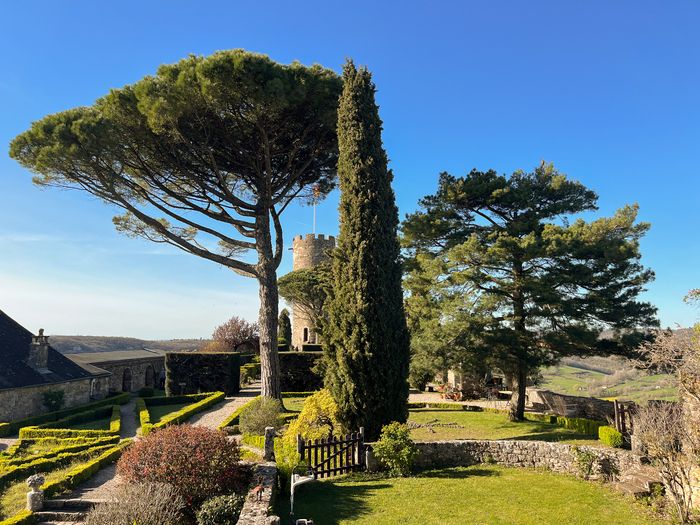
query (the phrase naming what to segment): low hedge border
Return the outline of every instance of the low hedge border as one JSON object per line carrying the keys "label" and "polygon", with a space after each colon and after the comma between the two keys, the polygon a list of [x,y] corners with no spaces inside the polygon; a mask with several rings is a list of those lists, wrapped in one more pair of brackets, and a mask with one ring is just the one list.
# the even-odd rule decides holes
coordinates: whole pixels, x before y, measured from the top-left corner
{"label": "low hedge border", "polygon": [[131,394],[127,392],[80,406],[47,413],[7,423],[0,423],[0,437],[4,437],[18,431],[23,427],[36,426],[49,422],[58,420],[74,414],[76,414],[107,405],[124,404],[128,402],[131,398]]}
{"label": "low hedge border", "polygon": [[147,405],[154,406],[182,403],[192,403],[203,400],[212,395],[212,391],[207,393],[189,394],[185,395],[167,396],[141,397]]}
{"label": "low hedge border", "polygon": [[37,519],[33,512],[28,510],[24,510],[14,516],[4,520],[0,521],[0,525],[33,525],[37,523]]}
{"label": "low hedge border", "polygon": [[[94,439],[80,443],[69,445],[58,446],[44,453],[31,455],[23,457],[8,459],[0,462],[0,467],[9,466],[16,466],[31,462],[40,459],[48,459],[66,453],[74,453],[106,445],[113,445],[119,442],[119,436],[110,436],[110,437]],[[37,440],[26,440],[27,446]]]}
{"label": "low hedge border", "polygon": [[4,469],[0,476],[0,488],[4,488],[10,483],[22,479],[39,472],[49,472],[54,469],[74,460],[88,457],[96,452],[102,452],[114,447],[110,445],[99,446],[77,452],[62,453],[52,457],[46,458],[40,458]]}
{"label": "low hedge border", "polygon": [[109,448],[96,458],[77,466],[69,472],[61,479],[46,483],[42,487],[46,498],[51,498],[61,493],[72,489],[87,480],[104,467],[116,461],[121,455],[124,449],[134,442],[130,439],[126,439],[114,447]]}
{"label": "low hedge border", "polygon": [[305,392],[283,392],[282,394],[282,398],[299,398],[308,397],[318,392],[316,391],[307,391]]}
{"label": "low hedge border", "polygon": [[101,417],[110,414],[110,426],[109,430],[77,430],[62,428],[54,428],[59,422],[50,423],[39,426],[27,427],[20,428],[19,435],[19,439],[40,438],[76,438],[74,437],[94,438],[105,437],[119,433],[121,426],[121,409],[119,405],[112,406],[81,413],[61,420],[61,424],[67,425],[78,422],[83,422],[98,419],[97,414]]}
{"label": "low hedge border", "polygon": [[[195,414],[202,411],[219,402],[225,398],[224,392],[214,392],[206,394],[198,394],[190,396],[182,396],[187,399],[191,399],[195,396],[206,396],[195,402],[186,406],[179,410],[163,417],[158,423],[154,424],[149,423],[141,426],[141,434],[144,436],[148,435],[154,428],[161,428],[173,424],[179,424],[184,422]],[[166,399],[174,399],[181,396],[174,396]],[[149,405],[146,397],[145,402],[146,407]],[[152,398],[156,400],[161,398]],[[178,401],[171,401],[174,403]]]}

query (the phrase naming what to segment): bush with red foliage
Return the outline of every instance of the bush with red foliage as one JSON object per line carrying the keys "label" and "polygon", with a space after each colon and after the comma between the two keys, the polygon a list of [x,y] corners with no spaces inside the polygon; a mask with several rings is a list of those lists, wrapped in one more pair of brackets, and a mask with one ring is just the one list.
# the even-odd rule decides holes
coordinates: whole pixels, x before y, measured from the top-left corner
{"label": "bush with red foliage", "polygon": [[136,482],[157,482],[172,485],[183,496],[191,512],[195,510],[203,501],[217,495],[245,492],[250,476],[250,469],[240,463],[240,450],[236,441],[229,441],[224,433],[203,427],[196,427],[189,425],[173,425],[153,432],[135,443],[124,452],[117,465],[117,473],[127,481]]}

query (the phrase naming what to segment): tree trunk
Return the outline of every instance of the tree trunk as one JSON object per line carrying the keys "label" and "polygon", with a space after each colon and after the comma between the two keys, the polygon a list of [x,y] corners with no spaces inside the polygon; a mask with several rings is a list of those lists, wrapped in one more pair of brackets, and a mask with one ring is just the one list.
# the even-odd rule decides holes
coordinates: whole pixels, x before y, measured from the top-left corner
{"label": "tree trunk", "polygon": [[526,397],[527,375],[527,367],[522,363],[518,363],[518,369],[514,377],[515,385],[514,383],[509,416],[510,421],[524,421],[524,414]]}
{"label": "tree trunk", "polygon": [[271,238],[269,216],[267,212],[256,217],[256,226],[258,230],[257,244],[258,260],[258,272],[260,307],[258,320],[260,333],[261,389],[261,396],[281,399],[280,378],[280,371],[277,336],[278,328],[278,303],[279,299],[277,277]]}

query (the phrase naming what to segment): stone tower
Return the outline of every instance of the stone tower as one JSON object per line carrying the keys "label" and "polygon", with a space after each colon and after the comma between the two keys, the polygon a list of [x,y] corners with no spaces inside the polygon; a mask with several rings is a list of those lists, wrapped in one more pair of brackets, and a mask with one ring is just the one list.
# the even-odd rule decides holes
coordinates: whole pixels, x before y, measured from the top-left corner
{"label": "stone tower", "polygon": [[[293,253],[293,270],[312,268],[328,258],[328,252],[335,247],[335,237],[331,236],[308,234],[304,236],[298,236],[293,239],[292,249]],[[313,331],[313,324],[302,308],[292,303],[292,346],[300,350],[304,344],[320,344],[320,339]]]}

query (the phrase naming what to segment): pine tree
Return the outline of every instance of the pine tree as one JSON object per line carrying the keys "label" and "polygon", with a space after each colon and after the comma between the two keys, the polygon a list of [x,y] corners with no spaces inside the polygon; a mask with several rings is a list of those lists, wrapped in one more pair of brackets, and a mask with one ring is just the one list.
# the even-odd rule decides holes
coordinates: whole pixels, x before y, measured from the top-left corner
{"label": "pine tree", "polygon": [[286,308],[281,310],[278,320],[278,345],[291,345],[292,335],[292,330],[289,312]]}
{"label": "pine tree", "polygon": [[391,182],[393,178],[381,140],[382,125],[375,100],[375,87],[366,68],[357,69],[349,60],[344,69],[344,90],[339,102],[338,125],[339,154],[338,173],[341,192],[340,207],[340,232],[333,260],[333,288],[328,307],[328,324],[324,331],[326,358],[326,383],[339,406],[341,419],[347,428],[356,429],[363,425],[368,440],[378,437],[382,426],[392,421],[405,421],[407,417],[409,338],[403,306],[399,244],[397,236],[398,214]]}

